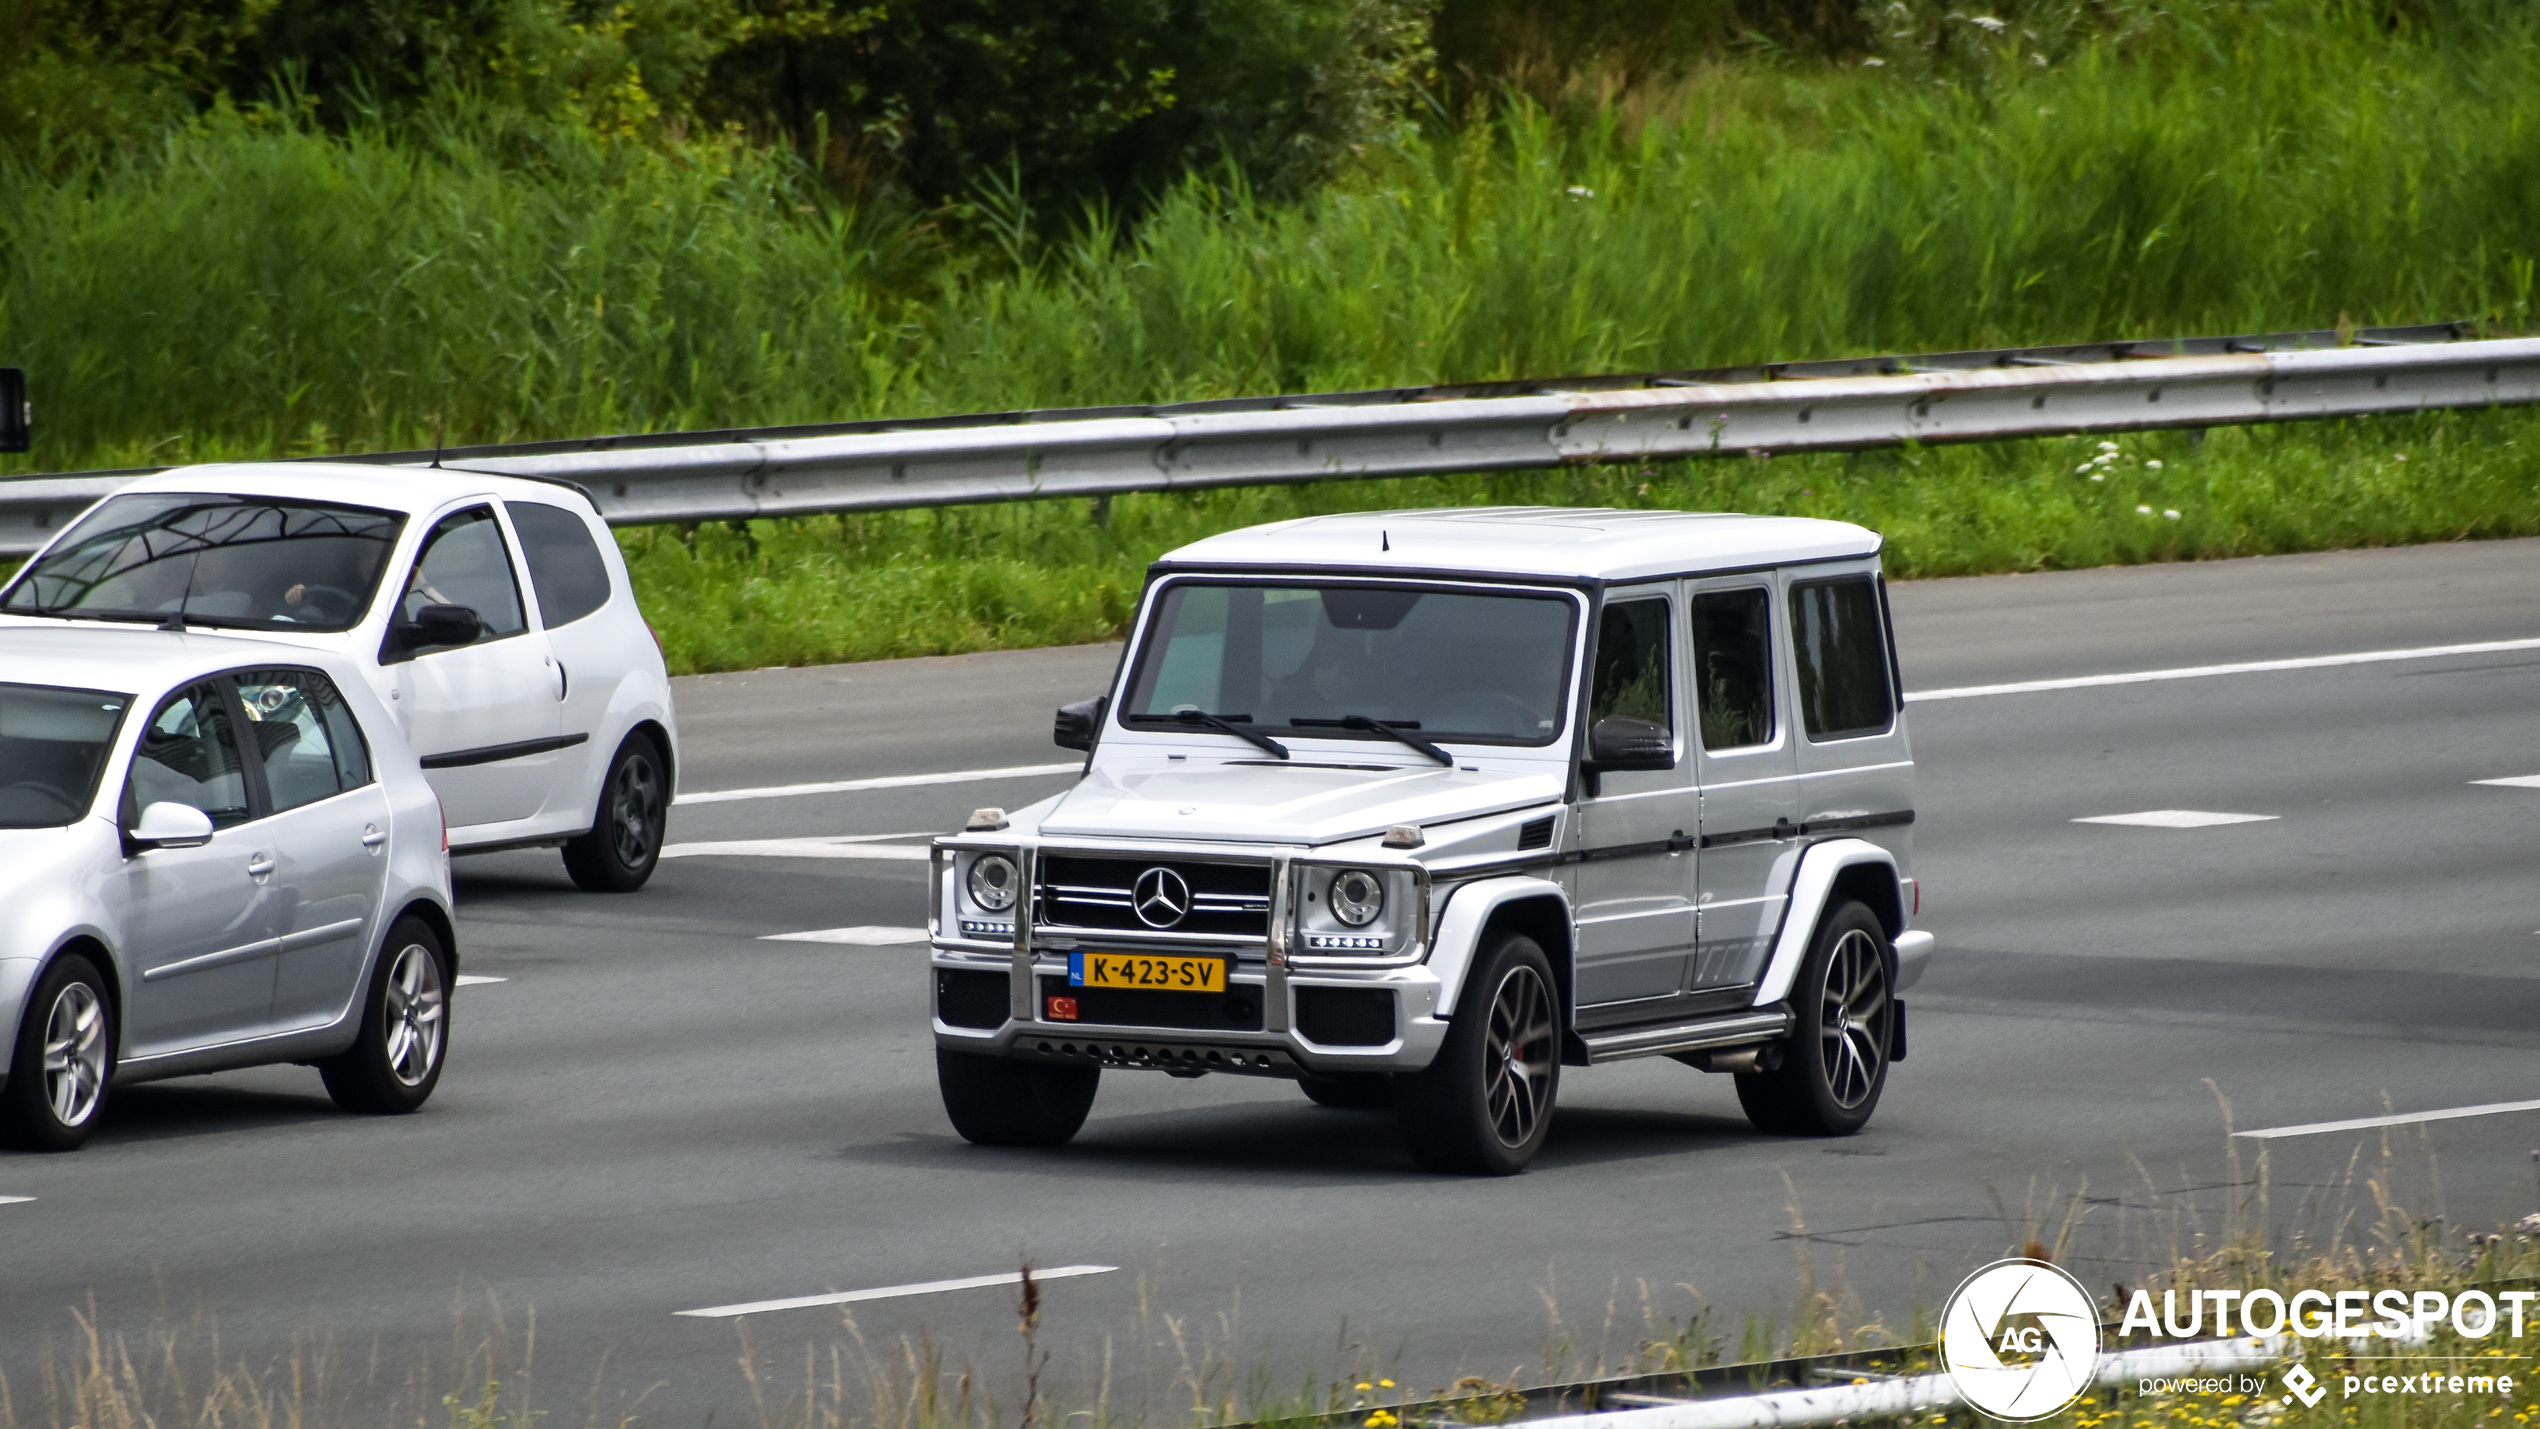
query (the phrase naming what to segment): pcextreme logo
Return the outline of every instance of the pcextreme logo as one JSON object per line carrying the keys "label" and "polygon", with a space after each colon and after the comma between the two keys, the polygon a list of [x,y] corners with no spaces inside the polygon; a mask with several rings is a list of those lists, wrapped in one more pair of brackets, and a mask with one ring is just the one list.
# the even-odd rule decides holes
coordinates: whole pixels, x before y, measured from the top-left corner
{"label": "pcextreme logo", "polygon": [[1953,1294],[1943,1313],[1939,1348],[1944,1369],[1964,1403],[1994,1418],[2020,1423],[2052,1416],[2073,1402],[2094,1380],[2100,1357],[2099,1317],[2091,1296],[2072,1276],[2052,1265],[2030,1260],[2005,1260],[1976,1271]]}

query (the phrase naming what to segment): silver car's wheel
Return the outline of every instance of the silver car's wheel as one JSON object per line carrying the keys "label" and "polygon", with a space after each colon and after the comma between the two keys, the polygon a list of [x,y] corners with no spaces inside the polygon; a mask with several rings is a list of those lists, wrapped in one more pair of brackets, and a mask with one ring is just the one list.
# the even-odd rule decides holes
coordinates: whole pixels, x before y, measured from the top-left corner
{"label": "silver car's wheel", "polygon": [[1509,1175],[1522,1170],[1544,1145],[1557,1097],[1562,1016],[1548,959],[1534,939],[1505,928],[1491,933],[1477,953],[1439,1052],[1426,1069],[1394,1075],[1395,1104],[1404,1138],[1417,1160],[1430,1170],[1464,1174]]}
{"label": "silver car's wheel", "polygon": [[390,1075],[407,1088],[422,1087],[439,1068],[444,1038],[445,997],[438,956],[418,941],[399,950],[389,973],[385,996],[386,1063]]}
{"label": "silver car's wheel", "polygon": [[96,1113],[103,1099],[107,1066],[108,1020],[102,999],[84,982],[72,982],[60,990],[46,1019],[42,1057],[43,1092],[55,1119],[66,1128],[84,1127]]}
{"label": "silver car's wheel", "polygon": [[10,1076],[0,1092],[0,1140],[34,1149],[58,1151],[77,1148],[97,1126],[113,1074],[116,1024],[107,984],[90,956],[65,952],[45,968],[29,991],[14,1043],[6,1049]]}
{"label": "silver car's wheel", "polygon": [[1877,1091],[1885,1068],[1889,999],[1885,955],[1869,932],[1855,927],[1844,931],[1831,950],[1822,987],[1819,1033],[1830,1098],[1845,1111],[1857,1110]]}
{"label": "silver car's wheel", "polygon": [[452,962],[437,931],[419,916],[407,916],[391,927],[366,989],[356,1041],[342,1053],[317,1064],[331,1096],[344,1110],[378,1114],[408,1113],[420,1108],[432,1093],[444,1067],[450,1036]]}
{"label": "silver car's wheel", "polygon": [[1529,1146],[1550,1108],[1557,1043],[1550,991],[1542,975],[1531,965],[1520,963],[1510,968],[1495,993],[1490,1010],[1485,1054],[1486,1100],[1492,1129],[1503,1147],[1513,1150]]}

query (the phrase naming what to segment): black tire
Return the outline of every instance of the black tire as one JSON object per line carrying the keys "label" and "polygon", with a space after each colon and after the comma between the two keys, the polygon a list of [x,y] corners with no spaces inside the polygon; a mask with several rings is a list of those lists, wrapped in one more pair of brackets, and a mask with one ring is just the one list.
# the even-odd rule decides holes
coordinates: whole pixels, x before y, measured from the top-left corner
{"label": "black tire", "polygon": [[450,1026],[450,992],[454,983],[450,956],[429,923],[407,916],[393,925],[365,988],[358,1037],[347,1051],[317,1063],[330,1097],[345,1111],[366,1114],[405,1114],[418,1110],[433,1093],[446,1061]]}
{"label": "black tire", "polygon": [[1792,987],[1791,1001],[1798,1018],[1777,1068],[1734,1078],[1741,1105],[1757,1130],[1786,1135],[1833,1136],[1854,1134],[1868,1121],[1881,1095],[1894,1043],[1895,1012],[1892,955],[1885,927],[1859,902],[1844,901],[1825,915]]}
{"label": "black tire", "polygon": [[1543,1145],[1552,1118],[1560,1075],[1561,1013],[1549,961],[1534,939],[1503,931],[1486,941],[1466,982],[1441,1051],[1426,1070],[1392,1077],[1402,1132],[1415,1158],[1431,1172],[1507,1176],[1522,1170]]}
{"label": "black tire", "polygon": [[958,1133],[971,1143],[991,1146],[1054,1147],[1066,1144],[1078,1131],[1088,1115],[1098,1089],[1100,1066],[1030,1063],[937,1048],[939,1090],[948,1116]]}
{"label": "black tire", "polygon": [[73,953],[56,959],[37,981],[23,1007],[6,1089],[0,1091],[0,1139],[22,1149],[69,1152],[79,1147],[98,1124],[112,1076],[116,1030],[113,1005],[102,977],[89,958]]}
{"label": "black tire", "polygon": [[562,858],[570,878],[584,891],[625,893],[641,889],[656,868],[663,840],[668,785],[664,755],[649,734],[631,733],[614,754],[604,777],[591,829],[563,845]]}
{"label": "black tire", "polygon": [[1391,1107],[1393,1100],[1392,1077],[1383,1073],[1344,1073],[1331,1075],[1303,1075],[1298,1081],[1306,1096],[1320,1106],[1337,1109],[1379,1109]]}

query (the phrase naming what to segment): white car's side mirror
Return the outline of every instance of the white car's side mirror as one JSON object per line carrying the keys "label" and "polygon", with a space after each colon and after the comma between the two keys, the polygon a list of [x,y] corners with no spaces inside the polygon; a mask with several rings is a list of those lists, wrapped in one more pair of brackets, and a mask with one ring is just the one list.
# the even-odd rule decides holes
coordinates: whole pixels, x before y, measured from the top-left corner
{"label": "white car's side mirror", "polygon": [[175,802],[154,802],[144,809],[137,825],[129,834],[129,841],[136,851],[164,848],[191,848],[208,844],[216,830],[209,816],[199,809]]}

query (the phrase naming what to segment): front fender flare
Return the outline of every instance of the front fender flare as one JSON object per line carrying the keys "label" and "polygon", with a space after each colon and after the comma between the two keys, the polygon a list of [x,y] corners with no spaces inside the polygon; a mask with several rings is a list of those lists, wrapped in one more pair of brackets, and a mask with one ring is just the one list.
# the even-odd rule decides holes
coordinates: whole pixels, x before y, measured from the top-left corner
{"label": "front fender flare", "polygon": [[1896,876],[1894,855],[1884,847],[1856,838],[1837,838],[1810,845],[1802,851],[1785,909],[1784,918],[1752,1003],[1759,1007],[1781,1002],[1787,997],[1839,875],[1847,869],[1864,865],[1880,865],[1892,881]]}
{"label": "front fender flare", "polygon": [[1538,877],[1512,875],[1459,884],[1452,889],[1438,918],[1426,964],[1439,981],[1438,1006],[1441,1015],[1451,1014],[1482,934],[1498,910],[1514,902],[1545,898],[1559,902],[1565,926],[1569,920],[1568,894],[1558,883]]}

